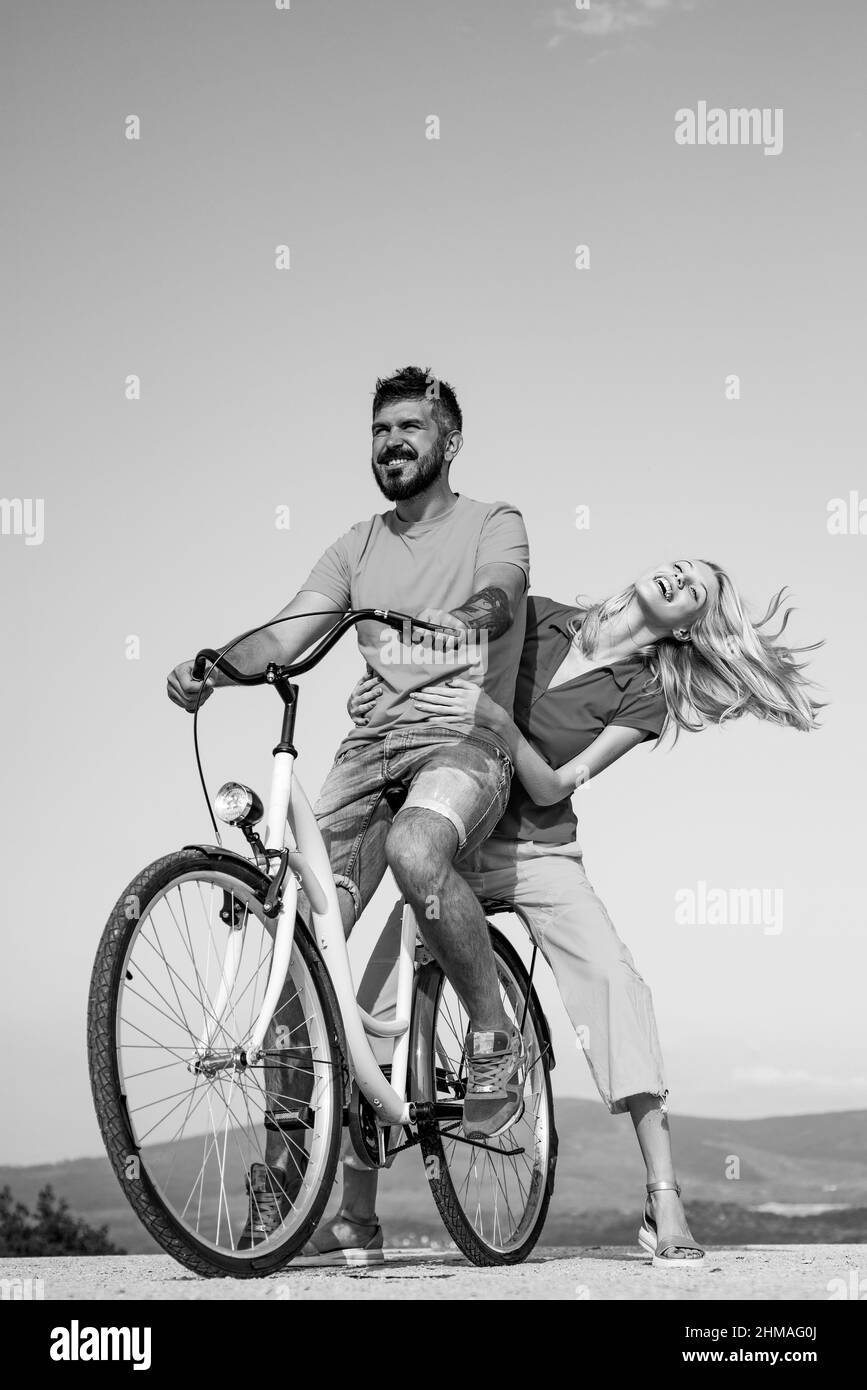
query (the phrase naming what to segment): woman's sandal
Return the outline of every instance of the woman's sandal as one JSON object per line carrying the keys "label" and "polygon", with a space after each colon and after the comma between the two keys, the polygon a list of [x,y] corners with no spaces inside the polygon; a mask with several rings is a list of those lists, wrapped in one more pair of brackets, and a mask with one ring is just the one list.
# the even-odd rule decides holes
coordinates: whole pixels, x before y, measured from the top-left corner
{"label": "woman's sandal", "polygon": [[[690,1237],[679,1236],[660,1245],[656,1224],[651,1209],[650,1194],[657,1191],[674,1190],[680,1198],[681,1192],[679,1183],[663,1180],[647,1184],[647,1196],[644,1207],[643,1222],[638,1234],[638,1241],[643,1250],[652,1257],[652,1263],[655,1268],[668,1267],[674,1265],[699,1265],[705,1254],[705,1249]],[[670,1254],[666,1252],[679,1250],[699,1252],[698,1256]]]}
{"label": "woman's sandal", "polygon": [[[359,1222],[341,1213],[325,1225],[317,1229],[297,1257],[292,1260],[289,1268],[306,1267],[353,1266],[379,1264],[384,1262],[382,1227],[377,1220],[370,1222]],[[339,1242],[328,1247],[329,1234],[335,1242],[334,1225],[344,1223],[371,1231],[364,1244],[357,1246],[341,1246]]]}

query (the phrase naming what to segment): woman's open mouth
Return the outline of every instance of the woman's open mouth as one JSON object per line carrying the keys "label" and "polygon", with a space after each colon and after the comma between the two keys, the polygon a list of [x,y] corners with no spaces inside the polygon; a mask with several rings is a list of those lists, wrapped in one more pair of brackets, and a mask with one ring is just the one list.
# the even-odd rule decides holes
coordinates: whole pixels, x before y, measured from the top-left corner
{"label": "woman's open mouth", "polygon": [[667,579],[661,575],[654,576],[654,581],[658,586],[663,597],[666,602],[671,602],[674,595],[674,591],[673,587]]}

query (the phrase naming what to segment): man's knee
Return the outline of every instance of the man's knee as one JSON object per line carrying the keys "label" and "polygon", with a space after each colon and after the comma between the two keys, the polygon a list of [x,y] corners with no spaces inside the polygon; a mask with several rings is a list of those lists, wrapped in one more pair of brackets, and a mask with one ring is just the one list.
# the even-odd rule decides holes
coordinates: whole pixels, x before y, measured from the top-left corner
{"label": "man's knee", "polygon": [[395,819],[389,831],[385,846],[386,861],[398,880],[431,887],[431,891],[436,891],[448,873],[457,850],[457,833],[449,821],[439,813],[420,808],[409,807],[402,811]]}

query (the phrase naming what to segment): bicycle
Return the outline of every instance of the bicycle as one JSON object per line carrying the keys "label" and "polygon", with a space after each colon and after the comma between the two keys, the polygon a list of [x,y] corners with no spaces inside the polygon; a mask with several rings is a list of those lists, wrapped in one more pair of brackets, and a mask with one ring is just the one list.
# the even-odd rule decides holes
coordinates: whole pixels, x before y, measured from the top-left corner
{"label": "bicycle", "polygon": [[[529,971],[501,931],[489,926],[506,1014],[523,1032],[527,1056],[523,1117],[496,1141],[468,1140],[459,1132],[466,1081],[466,1010],[425,944],[412,908],[404,902],[394,1018],[376,1020],[357,1004],[334,880],[317,822],[294,768],[298,687],[292,679],[312,669],[354,623],[375,619],[399,631],[434,626],[389,610],[359,609],[345,613],[305,658],[248,675],[215,650],[200,650],[193,671],[198,680],[218,667],[240,686],[271,684],[284,704],[263,838],[256,829],[265,811],[257,794],[241,783],[226,782],[208,807],[218,844],[190,843],[146,866],[123,891],[108,920],[95,957],[88,1004],[88,1056],[94,1102],[108,1156],[127,1198],[149,1232],[167,1252],[201,1276],[261,1277],[287,1266],[317,1228],[334,1183],[344,1125],[359,1159],[371,1168],[385,1168],[406,1148],[419,1147],[435,1203],[456,1246],[476,1265],[511,1264],[527,1259],[541,1232],[553,1188],[557,1144],[550,1076],[554,1062],[550,1032],[534,988],[535,945]],[[282,1147],[282,1173],[291,1174],[295,1194],[275,1233],[251,1249],[238,1249],[236,1234],[247,1211],[246,1176],[253,1161],[263,1161],[268,1130]],[[246,836],[248,854],[223,847],[214,813]],[[394,1040],[390,1066],[378,1066],[369,1036]],[[407,790],[392,786],[385,790],[394,812]],[[310,923],[297,909],[302,888],[310,906]],[[265,1168],[274,1193],[287,1179]],[[488,902],[487,914],[515,910],[506,903]],[[287,1077],[300,1093],[286,1092]]]}

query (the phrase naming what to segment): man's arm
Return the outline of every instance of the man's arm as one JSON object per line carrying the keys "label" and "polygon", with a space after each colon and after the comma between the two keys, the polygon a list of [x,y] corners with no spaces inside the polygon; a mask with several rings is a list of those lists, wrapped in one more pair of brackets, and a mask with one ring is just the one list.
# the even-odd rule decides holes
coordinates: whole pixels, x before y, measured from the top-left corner
{"label": "man's arm", "polygon": [[[491,562],[480,567],[474,574],[472,594],[462,605],[449,611],[427,608],[414,615],[424,621],[455,628],[456,638],[436,638],[434,643],[444,645],[446,650],[461,640],[461,634],[471,631],[486,632],[490,640],[500,637],[508,630],[514,620],[516,606],[524,591],[527,582],[523,569],[510,562]],[[414,628],[412,634],[414,641],[425,641],[430,635],[424,628]]]}
{"label": "man's arm", "polygon": [[[288,664],[295,660],[333,625],[335,619],[351,607],[352,531],[333,542],[321,556],[290,603],[260,632],[245,638],[227,654],[227,659],[247,675],[263,671],[269,662]],[[195,707],[201,691],[201,700],[208,699],[214,687],[232,684],[231,680],[215,669],[209,677],[202,692],[202,683],[192,679],[192,660],[179,664],[168,676],[167,691],[170,700],[190,713]],[[292,622],[279,622],[286,618],[293,618]]]}
{"label": "man's arm", "polygon": [[[345,609],[336,605],[335,600],[313,590],[302,590],[278,613],[270,626],[240,642],[226,658],[245,674],[253,674],[263,670],[268,662],[289,663],[297,659],[304,651],[333,626],[336,619]],[[167,693],[170,700],[190,713],[195,707],[202,683],[192,678],[192,660],[180,663],[170,674],[167,683]],[[202,700],[207,700],[213,687],[231,685],[232,681],[222,672],[215,669],[208,678]],[[278,619],[292,617],[294,621],[277,623]]]}
{"label": "man's arm", "polygon": [[[336,619],[346,610],[336,606],[334,600],[314,591],[302,590],[276,615],[270,626],[240,642],[226,658],[246,674],[254,673],[264,669],[268,662],[287,664],[294,661],[333,626]],[[217,685],[229,685],[233,683],[221,672],[215,672]]]}
{"label": "man's arm", "polygon": [[506,632],[513,622],[516,608],[526,586],[526,580],[523,570],[518,566],[509,562],[492,562],[479,567],[474,576],[472,595],[459,607],[452,610],[453,616],[461,620],[470,631],[486,631],[491,640],[498,638]]}

